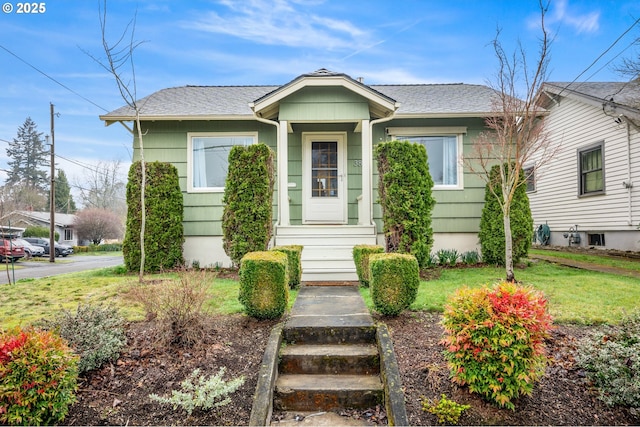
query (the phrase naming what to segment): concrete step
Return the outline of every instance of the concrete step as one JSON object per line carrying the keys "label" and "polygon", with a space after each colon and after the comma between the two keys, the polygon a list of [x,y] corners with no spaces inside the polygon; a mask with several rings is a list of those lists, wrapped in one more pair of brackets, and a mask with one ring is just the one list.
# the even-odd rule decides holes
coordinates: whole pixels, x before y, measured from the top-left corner
{"label": "concrete step", "polygon": [[287,345],[280,351],[279,374],[298,374],[367,375],[380,374],[380,360],[377,347],[372,344],[345,344],[341,345]]}
{"label": "concrete step", "polygon": [[277,226],[275,229],[275,233],[276,237],[293,236],[306,236],[319,235],[323,236],[330,235],[345,235],[368,236],[375,236],[376,233],[375,226],[349,225],[292,225],[288,226]]}
{"label": "concrete step", "polygon": [[301,279],[302,282],[351,282],[358,281],[357,273],[356,273],[354,268],[353,270],[331,271],[333,270],[313,270],[303,271]]}
{"label": "concrete step", "polygon": [[340,408],[367,408],[384,403],[384,390],[380,377],[376,375],[286,375],[279,375],[276,383],[274,393],[274,407],[279,410],[290,411],[306,411],[329,410]]}
{"label": "concrete step", "polygon": [[[288,327],[283,330],[283,338],[285,342],[297,344],[369,344],[375,342],[375,327],[371,326],[350,326],[324,326],[320,327],[310,326],[306,326]],[[304,320],[311,322],[314,321],[314,317],[312,316]],[[322,319],[315,319],[318,323]]]}

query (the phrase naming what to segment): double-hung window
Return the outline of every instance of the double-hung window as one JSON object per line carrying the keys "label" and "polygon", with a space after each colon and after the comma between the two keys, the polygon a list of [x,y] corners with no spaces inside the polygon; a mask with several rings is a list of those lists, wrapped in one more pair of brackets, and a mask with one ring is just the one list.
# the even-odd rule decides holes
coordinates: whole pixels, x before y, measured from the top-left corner
{"label": "double-hung window", "polygon": [[236,145],[248,146],[257,142],[257,132],[247,133],[188,133],[188,192],[210,192],[223,191],[228,170],[228,157],[232,147]]}
{"label": "double-hung window", "polygon": [[462,176],[462,167],[460,162],[462,151],[463,135],[466,131],[466,127],[453,127],[439,128],[388,128],[387,132],[393,139],[410,141],[421,144],[426,148],[430,174],[434,182],[434,189],[463,189]]}
{"label": "double-hung window", "polygon": [[587,195],[600,194],[604,192],[605,188],[604,181],[604,142],[600,143],[584,148],[578,150],[579,196]]}

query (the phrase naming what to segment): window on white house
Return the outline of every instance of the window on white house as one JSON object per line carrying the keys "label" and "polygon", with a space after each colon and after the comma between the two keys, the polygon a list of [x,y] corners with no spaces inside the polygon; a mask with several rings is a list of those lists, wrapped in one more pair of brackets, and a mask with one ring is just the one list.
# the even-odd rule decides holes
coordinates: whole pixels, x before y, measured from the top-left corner
{"label": "window on white house", "polygon": [[604,169],[603,142],[578,150],[579,188],[579,195],[584,195],[599,194],[604,192]]}
{"label": "window on white house", "polygon": [[526,184],[526,192],[535,192],[536,190],[535,168],[533,167],[528,167],[523,169],[523,172],[525,176]]}
{"label": "window on white house", "polygon": [[188,137],[188,191],[193,192],[223,191],[228,169],[228,157],[232,147],[236,145],[248,146],[255,143],[257,139],[257,133],[235,134],[223,133],[211,134],[190,133]]}
{"label": "window on white house", "polygon": [[428,159],[430,173],[434,183],[434,187],[458,187],[460,184],[459,179],[459,164],[458,160],[459,154],[459,137],[456,135],[427,135],[423,136],[397,136],[397,140],[406,140],[421,144],[426,148]]}
{"label": "window on white house", "polygon": [[64,239],[65,241],[69,241],[73,240],[73,230],[71,229],[64,229]]}

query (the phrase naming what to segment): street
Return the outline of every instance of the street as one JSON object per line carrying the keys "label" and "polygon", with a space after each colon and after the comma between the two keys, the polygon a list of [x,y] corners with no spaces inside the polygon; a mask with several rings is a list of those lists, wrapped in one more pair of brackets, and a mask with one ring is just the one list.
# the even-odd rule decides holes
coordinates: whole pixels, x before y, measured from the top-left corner
{"label": "street", "polygon": [[34,278],[39,278],[68,273],[115,266],[120,265],[124,263],[122,255],[117,256],[103,255],[71,255],[65,258],[61,257],[56,258],[56,262],[51,264],[48,260],[48,256],[37,261],[28,260],[15,263],[13,270],[11,264],[8,265],[8,275],[6,265],[0,263],[0,284],[8,284],[10,277],[12,282],[23,279]]}

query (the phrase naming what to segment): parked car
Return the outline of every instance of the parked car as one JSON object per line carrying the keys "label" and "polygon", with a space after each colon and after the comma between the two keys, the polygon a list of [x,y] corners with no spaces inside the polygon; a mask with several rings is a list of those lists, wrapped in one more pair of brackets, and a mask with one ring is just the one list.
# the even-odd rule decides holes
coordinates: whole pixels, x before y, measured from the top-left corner
{"label": "parked car", "polygon": [[23,245],[17,242],[17,239],[10,237],[6,236],[2,236],[0,239],[0,260],[3,261],[6,259],[8,259],[12,261],[16,261],[24,257],[25,253]]}
{"label": "parked car", "polygon": [[[44,254],[49,255],[49,239],[30,237],[22,238],[31,244],[42,247],[44,250]],[[72,247],[54,242],[55,246],[54,252],[56,257],[60,256],[65,257],[73,253],[73,249]]]}
{"label": "parked car", "polygon": [[34,245],[23,239],[17,238],[19,239],[15,239],[18,243],[23,245],[25,253],[25,260],[33,257],[37,257],[44,256],[44,248],[40,246]]}

